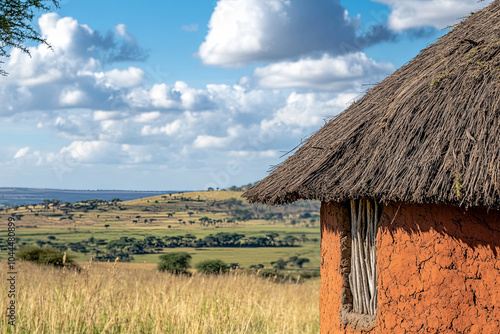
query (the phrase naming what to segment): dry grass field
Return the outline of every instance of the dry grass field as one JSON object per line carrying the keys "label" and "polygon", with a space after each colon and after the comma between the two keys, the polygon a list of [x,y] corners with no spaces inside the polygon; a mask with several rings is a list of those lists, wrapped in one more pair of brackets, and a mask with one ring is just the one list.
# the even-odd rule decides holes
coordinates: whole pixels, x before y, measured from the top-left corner
{"label": "dry grass field", "polygon": [[[17,262],[17,275],[16,290],[17,318],[15,327],[8,325],[6,316],[0,318],[0,333],[204,333],[319,333],[319,279],[309,280],[303,283],[277,283],[272,280],[241,273],[232,273],[220,276],[208,276],[196,274],[192,277],[176,276],[159,272],[151,267],[143,267],[133,263],[128,264],[99,263],[85,264],[81,272],[39,266],[29,263]],[[7,264],[3,260],[0,267],[0,286],[1,292],[0,305],[5,311],[8,301]]]}
{"label": "dry grass field", "polygon": [[[24,245],[59,246],[83,268],[80,273],[21,262],[16,263],[16,327],[9,326],[7,317],[0,317],[0,333],[259,333],[319,333],[319,279],[315,278],[286,283],[241,271],[219,276],[194,275],[190,277],[158,272],[156,265],[161,254],[183,251],[192,255],[193,265],[208,259],[220,259],[228,263],[239,263],[244,269],[259,263],[272,270],[272,261],[296,256],[311,259],[301,268],[290,265],[280,272],[296,277],[306,272],[316,272],[319,265],[319,224],[317,217],[299,218],[304,213],[318,214],[314,203],[275,208],[248,205],[241,197],[241,192],[223,191],[211,191],[158,196],[123,202],[77,203],[69,204],[53,203],[14,207],[0,211],[0,296],[0,306],[6,310],[9,302],[6,240],[7,236],[7,223],[13,216],[16,220],[17,249]],[[279,234],[279,240],[291,235],[298,239],[296,247],[148,247],[144,253],[133,254],[133,263],[86,262],[98,252],[108,252],[110,243],[121,238],[135,238],[139,243],[142,239],[153,237],[157,240],[190,234],[200,239],[216,233],[239,233],[254,239],[273,233]],[[280,213],[283,219],[265,218],[268,212]],[[87,246],[87,253],[72,249],[75,244]],[[251,217],[245,220],[235,218],[243,213]],[[215,221],[211,224],[201,223],[204,217]]]}

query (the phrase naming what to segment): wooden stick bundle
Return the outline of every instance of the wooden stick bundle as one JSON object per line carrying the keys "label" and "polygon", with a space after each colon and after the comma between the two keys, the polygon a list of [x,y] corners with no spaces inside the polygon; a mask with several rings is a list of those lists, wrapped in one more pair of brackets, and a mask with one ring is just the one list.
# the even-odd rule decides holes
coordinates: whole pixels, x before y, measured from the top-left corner
{"label": "wooden stick bundle", "polygon": [[376,315],[377,305],[377,284],[376,251],[375,245],[379,216],[379,207],[378,202],[366,199],[360,200],[351,200],[351,232],[352,238],[351,261],[351,272],[349,275],[349,279],[353,301],[353,312],[358,313],[372,315]]}

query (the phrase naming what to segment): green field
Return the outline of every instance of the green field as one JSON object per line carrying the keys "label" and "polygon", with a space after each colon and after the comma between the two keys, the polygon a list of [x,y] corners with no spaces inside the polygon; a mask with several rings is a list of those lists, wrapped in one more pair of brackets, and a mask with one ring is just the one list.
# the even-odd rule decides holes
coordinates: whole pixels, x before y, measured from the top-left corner
{"label": "green field", "polygon": [[[56,245],[60,247],[67,247],[67,253],[78,261],[88,261],[96,252],[106,252],[109,242],[125,237],[140,240],[149,237],[161,239],[189,234],[199,239],[219,233],[238,233],[244,235],[246,240],[264,237],[271,233],[277,233],[280,240],[290,236],[298,238],[293,247],[180,247],[175,248],[159,247],[146,248],[147,254],[132,254],[134,263],[158,263],[158,256],[167,252],[186,251],[193,256],[193,265],[205,259],[220,259],[228,263],[237,263],[242,267],[260,264],[270,268],[272,262],[280,258],[286,259],[292,256],[305,257],[311,261],[303,265],[305,269],[319,269],[320,250],[319,205],[314,202],[300,202],[295,205],[276,207],[249,204],[241,198],[241,192],[223,191],[212,191],[160,196],[125,202],[117,201],[113,202],[61,203],[53,202],[42,205],[15,207],[0,211],[0,245],[7,236],[7,223],[9,217],[16,218],[18,246],[29,245]],[[71,250],[74,243],[80,243],[86,247],[85,252]],[[95,245],[87,241],[91,238],[101,241],[101,245]],[[7,254],[4,250],[0,254],[0,259],[5,259]],[[288,270],[298,270],[291,265]]]}

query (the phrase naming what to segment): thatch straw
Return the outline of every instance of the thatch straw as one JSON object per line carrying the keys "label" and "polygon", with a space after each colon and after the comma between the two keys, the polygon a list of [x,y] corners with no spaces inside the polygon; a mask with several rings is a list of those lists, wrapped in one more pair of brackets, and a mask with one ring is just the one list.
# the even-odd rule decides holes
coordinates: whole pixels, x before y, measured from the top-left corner
{"label": "thatch straw", "polygon": [[384,202],[401,201],[412,203],[447,203],[466,207],[477,206],[500,208],[500,0],[472,15],[434,44],[422,51],[418,56],[373,88],[360,100],[352,105],[316,133],[294,154],[268,176],[243,195],[251,201],[272,204],[289,203],[300,198],[327,201],[343,201],[362,198],[375,198]]}

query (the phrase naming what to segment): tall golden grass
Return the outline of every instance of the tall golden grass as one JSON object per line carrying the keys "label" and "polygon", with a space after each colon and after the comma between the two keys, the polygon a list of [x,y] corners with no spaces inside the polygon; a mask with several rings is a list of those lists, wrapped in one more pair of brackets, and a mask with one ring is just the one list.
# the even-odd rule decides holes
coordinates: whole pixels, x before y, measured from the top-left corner
{"label": "tall golden grass", "polygon": [[[146,269],[136,269],[126,264],[89,264],[80,273],[26,263],[18,263],[16,288],[17,318],[15,327],[8,325],[6,315],[0,319],[0,333],[289,333],[319,333],[319,279],[302,283],[275,283],[271,280],[242,273],[234,273],[218,276],[195,275],[191,277],[177,276]],[[5,313],[9,301],[6,263],[1,263],[0,281],[1,291],[0,304]]]}

